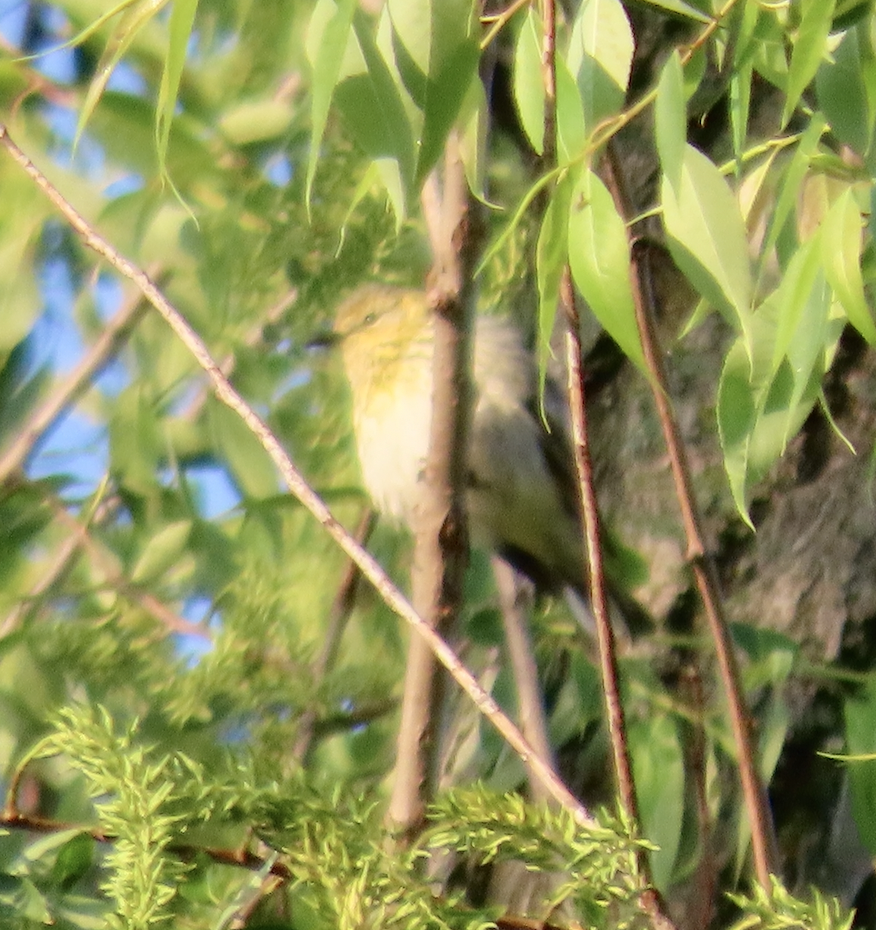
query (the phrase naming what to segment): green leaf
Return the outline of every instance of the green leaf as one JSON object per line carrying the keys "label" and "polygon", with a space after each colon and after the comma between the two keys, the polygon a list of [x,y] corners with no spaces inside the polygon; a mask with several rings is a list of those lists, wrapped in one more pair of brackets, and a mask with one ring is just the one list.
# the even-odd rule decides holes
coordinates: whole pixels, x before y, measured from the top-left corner
{"label": "green leaf", "polygon": [[658,84],[655,106],[655,138],[662,171],[677,195],[680,186],[687,132],[687,119],[683,71],[678,50],[673,50],[662,70]]}
{"label": "green leaf", "polygon": [[412,127],[394,70],[394,63],[387,62],[372,35],[370,23],[358,8],[352,18],[358,46],[349,51],[342,70],[342,77],[335,89],[335,103],[357,144],[378,166],[399,223],[406,213],[406,206],[413,187],[416,167],[415,142]]}
{"label": "green leaf", "polygon": [[583,106],[584,122],[589,135],[603,119],[615,114],[622,108],[629,82],[634,46],[630,24],[622,4],[617,0],[585,0],[581,3],[572,28],[566,60],[569,70],[577,82]]}
{"label": "green leaf", "polygon": [[168,0],[139,0],[133,4],[124,0],[106,14],[101,17],[101,21],[118,13],[125,11],[114,28],[101,56],[79,111],[74,142],[75,147],[98,103],[114,70],[136,38],[139,31],[147,23],[165,6]]}
{"label": "green leaf", "polygon": [[192,521],[182,520],[167,525],[150,537],[132,569],[130,577],[135,584],[140,584],[160,581],[162,575],[178,562],[187,549],[192,529]]}
{"label": "green leaf", "polygon": [[630,258],[628,234],[624,222],[617,212],[612,196],[592,170],[586,169],[580,173],[574,186],[568,216],[568,241],[569,260],[576,285],[600,323],[625,353],[643,372],[647,373],[638,330],[630,280]]}
{"label": "green leaf", "polygon": [[199,0],[173,0],[170,17],[168,43],[156,110],[156,132],[158,161],[161,172],[165,173],[165,163],[171,126],[172,124],[189,41]]}
{"label": "green leaf", "polygon": [[258,441],[237,415],[222,404],[211,402],[209,406],[210,422],[215,444],[225,457],[236,481],[244,495],[250,498],[259,499],[276,495],[278,488],[278,479],[274,465]]}
{"label": "green leaf", "polygon": [[540,155],[544,153],[544,124],[545,110],[544,87],[541,68],[541,50],[543,38],[541,21],[534,7],[530,6],[522,23],[518,34],[513,62],[513,88],[514,96],[523,129],[535,152]]}
{"label": "green leaf", "polygon": [[[718,427],[725,467],[734,501],[741,516],[753,528],[747,510],[747,494],[750,486],[763,478],[785,449],[788,439],[795,435],[819,397],[822,377],[841,333],[841,325],[829,317],[829,297],[816,262],[813,279],[813,255],[806,248],[794,259],[795,273],[783,292],[781,287],[762,304],[752,318],[751,351],[738,338],[727,353],[719,384],[717,406]],[[783,340],[788,345],[785,354],[777,350],[780,317],[783,321]],[[806,299],[802,310],[792,310],[787,306],[795,298]],[[804,294],[806,280],[812,280],[811,292]],[[793,317],[796,327],[787,321]]]}
{"label": "green leaf", "polygon": [[823,221],[823,260],[827,278],[851,323],[871,345],[876,344],[876,327],[865,296],[861,265],[863,219],[856,203],[852,189],[848,186],[833,203]]}
{"label": "green leaf", "polygon": [[647,5],[675,14],[684,18],[693,20],[705,24],[709,24],[714,21],[708,16],[694,6],[684,0],[643,0]]}
{"label": "green leaf", "polygon": [[683,754],[676,723],[668,714],[650,715],[647,721],[637,721],[631,724],[628,732],[634,777],[644,836],[659,848],[650,854],[654,884],[664,891],[670,884],[680,844],[684,814],[685,775]]}
{"label": "green leaf", "polygon": [[536,270],[539,300],[538,315],[539,376],[542,386],[545,380],[551,339],[559,296],[561,278],[568,259],[568,212],[574,178],[571,173],[564,174],[555,186],[543,217],[536,248]]}
{"label": "green leaf", "polygon": [[730,112],[733,146],[733,151],[738,173],[741,168],[742,158],[746,142],[750,107],[751,87],[753,71],[753,63],[749,60],[739,66],[730,79]]}
{"label": "green leaf", "polygon": [[746,234],[738,203],[715,165],[694,147],[687,145],[684,151],[679,187],[675,189],[664,175],[661,189],[664,220],[669,239],[669,247],[675,262],[697,290],[715,307],[723,312],[734,327],[748,336],[750,332],[750,311],[753,289]]}
{"label": "green leaf", "polygon": [[816,89],[818,103],[836,137],[863,156],[869,149],[874,127],[874,117],[873,104],[876,100],[876,77],[871,56],[862,56],[859,45],[860,39],[857,30],[852,29],[847,32],[839,46],[833,53],[831,61],[822,61],[816,76]]}
{"label": "green leaf", "polygon": [[557,153],[559,165],[568,164],[579,156],[585,147],[587,138],[580,94],[577,86],[565,63],[558,58],[556,68],[556,80],[557,104],[556,111]]}
{"label": "green leaf", "polygon": [[[876,679],[870,674],[865,688],[857,690],[854,698],[846,701],[844,708],[846,739],[846,749],[849,754],[860,755],[876,753]],[[852,812],[861,839],[872,854],[876,854],[876,761],[848,762],[847,768],[851,790]]]}
{"label": "green leaf", "polygon": [[786,95],[782,118],[782,126],[786,125],[796,108],[802,94],[815,76],[827,48],[827,39],[830,32],[835,4],[835,0],[800,0],[799,7],[801,15],[793,46],[785,91]]}
{"label": "green leaf", "polygon": [[357,6],[354,0],[317,0],[309,23],[306,41],[306,48],[312,72],[311,97],[311,134],[305,186],[305,197],[309,211],[314,180],[331,103],[351,37],[353,15]]}
{"label": "green leaf", "polygon": [[388,8],[393,30],[393,49],[398,70],[405,87],[422,114],[422,126],[419,140],[416,179],[421,181],[435,164],[442,151],[448,133],[457,119],[469,88],[476,73],[480,52],[473,26],[473,8],[470,0],[389,0]]}
{"label": "green leaf", "polygon": [[747,470],[750,439],[757,421],[757,396],[750,383],[751,365],[744,347],[740,340],[736,340],[726,356],[719,383],[716,411],[721,445],[732,496],[739,514],[753,531],[754,527],[748,514],[747,495]]}
{"label": "green leaf", "polygon": [[762,247],[758,273],[759,277],[766,262],[785,227],[797,202],[801,185],[825,128],[824,118],[819,114],[815,114],[802,135],[784,174],[776,195],[774,208],[769,220]]}
{"label": "green leaf", "polygon": [[487,147],[489,123],[489,107],[483,83],[479,79],[471,82],[467,96],[462,109],[461,120],[460,151],[465,170],[467,182],[471,191],[476,198],[483,200],[486,195]]}
{"label": "green leaf", "polygon": [[777,309],[777,327],[772,360],[773,373],[777,370],[782,359],[787,357],[793,340],[804,316],[804,309],[811,296],[817,276],[822,267],[821,247],[821,236],[814,236],[800,247],[790,261],[775,295],[775,305]]}

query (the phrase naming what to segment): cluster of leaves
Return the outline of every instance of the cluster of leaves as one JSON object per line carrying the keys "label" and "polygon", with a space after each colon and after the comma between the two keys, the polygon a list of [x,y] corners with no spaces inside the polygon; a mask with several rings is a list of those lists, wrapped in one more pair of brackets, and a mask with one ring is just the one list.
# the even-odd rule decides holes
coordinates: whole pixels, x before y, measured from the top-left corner
{"label": "cluster of leaves", "polygon": [[[68,889],[98,868],[101,885],[113,904],[114,914],[102,916],[111,925],[141,930],[171,919],[179,905],[174,895],[193,897],[190,886],[202,884],[205,861],[186,864],[198,847],[189,844],[209,826],[243,825],[256,832],[275,853],[264,858],[266,872],[280,855],[291,877],[296,905],[312,915],[310,925],[353,929],[372,924],[388,927],[482,928],[492,925],[491,912],[474,910],[456,895],[436,896],[429,882],[418,878],[418,859],[441,849],[475,852],[486,862],[499,858],[525,860],[528,868],[570,873],[556,893],[557,902],[571,896],[592,906],[634,900],[635,847],[626,825],[606,819],[603,826],[581,827],[570,816],[480,789],[449,794],[430,811],[430,828],[417,848],[405,851],[388,846],[377,805],[338,785],[322,792],[302,773],[276,781],[266,780],[261,768],[227,759],[210,770],[182,753],[165,754],[143,745],[135,723],[121,731],[104,708],[80,706],[64,710],[52,731],[21,762],[22,768],[59,755],[83,778],[98,821],[93,834],[111,838],[106,855],[95,864],[92,841],[81,829],[53,838],[53,852]],[[42,903],[41,913],[87,927],[82,895],[43,898],[30,873],[37,848],[32,845],[14,866],[1,902],[9,915],[20,914],[25,893]],[[226,913],[241,891],[241,876],[234,882],[214,877],[216,888],[200,905],[205,915]],[[46,855],[45,842],[38,841],[39,855]]]}

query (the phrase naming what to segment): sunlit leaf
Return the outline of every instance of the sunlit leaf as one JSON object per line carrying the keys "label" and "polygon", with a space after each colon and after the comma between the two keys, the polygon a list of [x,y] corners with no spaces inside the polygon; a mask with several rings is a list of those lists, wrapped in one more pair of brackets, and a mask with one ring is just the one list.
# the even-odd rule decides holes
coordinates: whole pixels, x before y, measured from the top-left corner
{"label": "sunlit leaf", "polygon": [[571,174],[566,174],[558,182],[554,188],[543,218],[536,248],[536,267],[539,301],[538,313],[539,351],[539,369],[542,384],[546,375],[547,365],[563,271],[568,261],[568,212],[574,178]]}
{"label": "sunlit leaf", "polygon": [[859,45],[861,40],[857,30],[852,29],[847,32],[839,46],[833,53],[830,61],[823,61],[819,67],[815,82],[818,102],[833,132],[839,140],[850,146],[860,155],[866,154],[870,145],[874,127],[874,105],[876,101],[876,69],[871,55],[862,55]]}
{"label": "sunlit leaf", "polygon": [[557,103],[556,108],[557,158],[559,164],[567,164],[575,159],[583,150],[587,139],[579,89],[563,60],[558,60],[556,70],[556,83]]}
{"label": "sunlit leaf", "polygon": [[816,114],[813,118],[801,137],[790,161],[783,175],[776,194],[775,205],[769,217],[767,230],[761,250],[760,273],[785,227],[796,204],[802,182],[825,128],[825,123],[822,115]]}
{"label": "sunlit leaf", "polygon": [[192,521],[182,520],[164,526],[160,531],[150,537],[131,570],[131,581],[138,584],[152,582],[161,579],[162,575],[178,562],[186,551],[192,530]]}
{"label": "sunlit leaf", "polygon": [[836,0],[801,0],[797,7],[800,11],[801,18],[794,40],[785,93],[785,101],[782,118],[782,126],[786,124],[795,110],[803,92],[815,76],[825,52],[827,38],[830,31]]}
{"label": "sunlit leaf", "polygon": [[398,71],[411,97],[422,113],[422,126],[418,147],[416,178],[421,181],[437,161],[451,127],[457,119],[469,88],[477,72],[479,48],[473,25],[473,8],[470,0],[390,0],[388,8],[393,30],[393,48]]}
{"label": "sunlit leaf", "polygon": [[578,9],[570,37],[566,63],[578,86],[583,104],[584,123],[588,134],[592,133],[598,123],[619,111],[623,104],[628,86],[634,47],[632,32],[625,10],[619,0],[584,0]]}
{"label": "sunlit leaf", "polygon": [[640,342],[630,281],[630,255],[627,229],[617,211],[611,195],[595,174],[588,169],[580,173],[573,189],[568,218],[569,260],[576,285],[598,320],[627,356],[643,371],[647,371]]}
{"label": "sunlit leaf", "polygon": [[670,13],[705,24],[711,23],[711,19],[699,9],[683,0],[643,0],[646,4]]}
{"label": "sunlit leaf", "polygon": [[166,4],[169,0],[138,0],[137,4],[120,3],[114,11],[125,11],[113,29],[99,61],[85,97],[79,109],[74,146],[79,139],[102,96],[113,72],[136,38],[138,33]]}
{"label": "sunlit leaf", "polygon": [[164,172],[168,142],[189,42],[198,5],[198,0],[174,0],[171,9],[167,51],[159,91],[158,102],[156,110],[156,130],[158,161],[160,169]]}
{"label": "sunlit leaf", "polygon": [[655,138],[662,171],[677,195],[681,180],[687,131],[687,119],[682,67],[678,51],[673,51],[663,68],[659,79],[655,107]]}
{"label": "sunlit leaf", "polygon": [[311,135],[306,180],[306,200],[309,207],[323,137],[334,92],[340,76],[345,54],[350,41],[353,16],[356,6],[355,0],[318,0],[311,16],[306,45],[312,72],[311,111]]}
{"label": "sunlit leaf", "polygon": [[861,259],[863,220],[851,188],[847,188],[834,202],[823,221],[823,259],[827,278],[848,316],[849,320],[869,343],[876,344],[876,325],[866,299],[861,268]]}
{"label": "sunlit leaf", "polygon": [[542,29],[540,19],[534,7],[530,6],[519,30],[513,62],[513,84],[514,96],[523,129],[536,153],[542,154],[544,150],[544,117],[545,113],[544,88],[541,67]]}
{"label": "sunlit leaf", "polygon": [[713,163],[696,149],[689,145],[685,147],[679,186],[676,191],[665,176],[661,188],[664,220],[669,238],[668,244],[676,263],[695,287],[713,306],[722,311],[737,329],[748,335],[753,288],[745,229],[736,199]]}

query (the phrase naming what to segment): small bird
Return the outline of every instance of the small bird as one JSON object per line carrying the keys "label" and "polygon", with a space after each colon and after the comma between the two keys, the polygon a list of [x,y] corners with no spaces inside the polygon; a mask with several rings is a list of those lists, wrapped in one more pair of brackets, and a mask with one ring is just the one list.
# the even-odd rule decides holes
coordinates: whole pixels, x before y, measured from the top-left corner
{"label": "small bird", "polygon": [[[534,580],[539,589],[583,591],[585,573],[581,531],[576,512],[571,449],[559,405],[558,389],[549,380],[545,405],[551,426],[548,430],[538,411],[536,366],[516,327],[505,319],[486,315],[476,320],[473,354],[473,404],[467,461],[466,504],[473,543],[496,552]],[[357,289],[339,306],[334,325],[334,340],[340,342],[345,370],[352,390],[354,430],[365,486],[377,510],[396,523],[410,526],[429,446],[432,393],[433,326],[428,299],[423,291],[370,283]]]}

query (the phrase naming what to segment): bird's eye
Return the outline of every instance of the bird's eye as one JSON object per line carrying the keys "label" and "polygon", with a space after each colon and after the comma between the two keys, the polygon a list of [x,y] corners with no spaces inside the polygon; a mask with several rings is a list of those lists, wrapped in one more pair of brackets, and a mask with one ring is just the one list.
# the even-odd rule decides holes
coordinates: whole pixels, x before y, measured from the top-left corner
{"label": "bird's eye", "polygon": [[374,312],[370,312],[364,317],[363,324],[369,326],[376,322],[377,318],[377,314]]}

